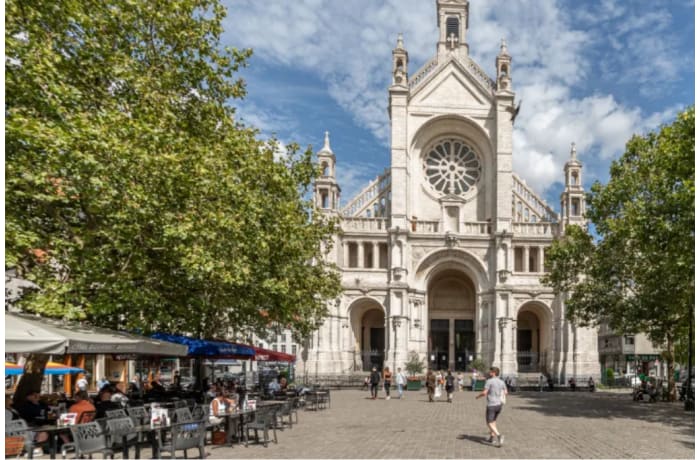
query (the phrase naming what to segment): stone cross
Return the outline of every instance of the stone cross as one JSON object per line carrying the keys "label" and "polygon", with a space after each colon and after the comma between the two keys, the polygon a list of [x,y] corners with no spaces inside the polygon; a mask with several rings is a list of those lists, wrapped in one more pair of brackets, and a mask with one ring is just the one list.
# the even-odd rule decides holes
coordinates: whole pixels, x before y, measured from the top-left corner
{"label": "stone cross", "polygon": [[456,37],[454,33],[451,33],[449,37],[447,38],[447,42],[449,42],[451,50],[452,48],[453,50],[456,46],[457,41],[458,43],[458,38]]}

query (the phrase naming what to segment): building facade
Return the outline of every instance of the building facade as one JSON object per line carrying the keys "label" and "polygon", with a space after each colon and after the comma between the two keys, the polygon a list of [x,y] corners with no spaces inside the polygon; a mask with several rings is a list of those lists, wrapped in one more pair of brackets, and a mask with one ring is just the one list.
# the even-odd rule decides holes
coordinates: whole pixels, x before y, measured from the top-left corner
{"label": "building facade", "polygon": [[339,217],[341,229],[328,256],[342,272],[343,295],[329,303],[327,320],[300,351],[297,372],[312,376],[365,372],[374,365],[402,367],[414,351],[432,368],[466,370],[475,358],[500,367],[504,376],[545,372],[562,381],[570,376],[600,376],[597,333],[594,329],[576,327],[565,319],[565,301],[540,283],[546,248],[563,233],[566,224],[585,224],[583,214],[585,206],[580,163],[573,143],[570,159],[564,167],[565,189],[561,196],[561,215],[556,212],[513,172],[513,124],[518,113],[511,78],[511,59],[504,41],[495,59],[496,81],[491,78],[468,54],[469,2],[465,0],[436,0],[438,36],[436,55],[410,76],[408,72],[409,54],[400,35],[392,53],[393,67],[388,95],[391,132],[391,166],[341,209],[340,188],[336,180],[336,161],[328,136],[317,155],[323,171],[315,186],[315,203],[324,213]]}

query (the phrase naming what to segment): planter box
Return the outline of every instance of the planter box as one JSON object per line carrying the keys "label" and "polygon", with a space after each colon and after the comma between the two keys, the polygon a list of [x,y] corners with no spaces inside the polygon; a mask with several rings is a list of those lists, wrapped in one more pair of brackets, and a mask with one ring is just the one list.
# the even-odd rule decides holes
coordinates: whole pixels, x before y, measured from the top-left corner
{"label": "planter box", "polygon": [[418,380],[409,380],[408,382],[407,380],[407,385],[406,389],[410,391],[417,391],[421,390],[422,386],[422,381]]}
{"label": "planter box", "polygon": [[476,391],[483,391],[485,384],[486,381],[484,380],[478,379],[476,382],[474,389]]}

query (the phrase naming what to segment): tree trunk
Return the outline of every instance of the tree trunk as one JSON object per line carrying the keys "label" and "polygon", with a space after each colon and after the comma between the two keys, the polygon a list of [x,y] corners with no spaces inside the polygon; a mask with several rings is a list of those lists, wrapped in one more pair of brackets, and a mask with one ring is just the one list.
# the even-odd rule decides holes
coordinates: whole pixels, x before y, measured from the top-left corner
{"label": "tree trunk", "polygon": [[670,334],[667,338],[667,367],[668,381],[669,401],[677,401],[677,395],[674,374],[675,359],[674,352],[674,342]]}
{"label": "tree trunk", "polygon": [[24,366],[24,372],[20,378],[13,398],[13,406],[17,407],[25,401],[28,394],[33,391],[40,392],[45,368],[49,359],[49,355],[43,354],[30,354],[27,359]]}

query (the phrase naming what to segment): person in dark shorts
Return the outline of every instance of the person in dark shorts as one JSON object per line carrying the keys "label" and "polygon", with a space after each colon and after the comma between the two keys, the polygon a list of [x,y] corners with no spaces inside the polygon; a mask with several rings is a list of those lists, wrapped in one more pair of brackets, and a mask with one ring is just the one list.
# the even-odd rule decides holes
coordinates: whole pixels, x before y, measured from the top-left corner
{"label": "person in dark shorts", "polygon": [[453,394],[455,389],[455,378],[452,374],[451,370],[447,370],[447,375],[445,378],[445,388],[447,395],[447,402],[452,403]]}
{"label": "person in dark shorts", "polygon": [[489,378],[486,382],[483,391],[476,396],[476,400],[482,397],[487,397],[486,416],[486,422],[490,432],[490,437],[485,441],[496,447],[501,447],[504,442],[504,436],[498,430],[496,423],[497,418],[502,409],[505,396],[508,392],[504,382],[498,378],[500,371],[498,367],[491,367],[489,371]]}

